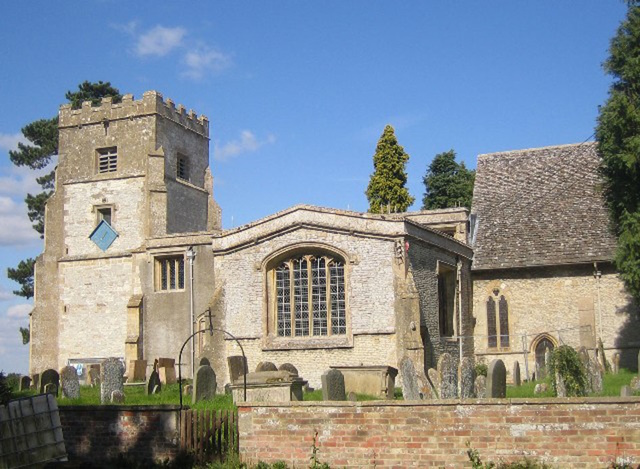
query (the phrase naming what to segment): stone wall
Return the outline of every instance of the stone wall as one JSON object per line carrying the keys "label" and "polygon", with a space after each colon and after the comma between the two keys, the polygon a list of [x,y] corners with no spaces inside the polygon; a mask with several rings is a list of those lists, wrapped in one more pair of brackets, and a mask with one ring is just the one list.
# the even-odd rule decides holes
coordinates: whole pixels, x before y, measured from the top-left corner
{"label": "stone wall", "polygon": [[[590,347],[596,337],[600,337],[600,329],[608,360],[617,351],[621,353],[621,366],[635,370],[637,366],[637,356],[640,340],[635,332],[640,326],[637,309],[624,289],[623,283],[610,265],[599,264],[602,274],[600,281],[594,277],[592,265],[539,268],[485,272],[474,272],[474,314],[476,322],[475,352],[478,359],[488,363],[495,358],[501,358],[505,363],[507,370],[511,370],[514,361],[519,361],[524,378],[523,336],[524,340],[524,351],[528,352],[528,364],[530,372],[535,369],[535,359],[534,348],[539,337],[546,332],[557,345],[565,344],[575,347],[582,345]],[[490,349],[487,345],[487,326],[486,303],[488,296],[495,287],[507,296],[509,309],[510,349]],[[593,329],[591,344],[588,339]]]}
{"label": "stone wall", "polygon": [[244,404],[239,407],[240,455],[243,460],[250,463],[284,461],[291,467],[307,467],[315,435],[318,459],[335,467],[459,467],[469,466],[466,442],[479,451],[483,461],[513,461],[527,456],[561,468],[605,467],[618,458],[627,458],[637,464],[640,460],[640,398],[574,398],[566,399],[456,401],[450,400],[426,402],[421,404],[399,402],[321,403],[293,403],[288,405]]}
{"label": "stone wall", "polygon": [[157,461],[174,458],[179,451],[179,406],[123,406],[61,406],[59,410],[65,445],[71,462],[105,463],[107,459],[114,459],[120,456],[135,461]]}

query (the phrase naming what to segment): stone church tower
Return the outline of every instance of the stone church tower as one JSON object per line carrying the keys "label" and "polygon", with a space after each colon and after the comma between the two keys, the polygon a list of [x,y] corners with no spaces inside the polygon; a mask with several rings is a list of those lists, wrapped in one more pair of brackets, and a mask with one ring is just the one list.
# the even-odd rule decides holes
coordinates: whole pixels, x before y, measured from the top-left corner
{"label": "stone church tower", "polygon": [[74,358],[124,357],[128,360],[142,357],[142,288],[140,284],[140,262],[135,261],[137,253],[144,252],[148,239],[186,232],[217,231],[220,227],[220,210],[212,196],[212,178],[209,168],[209,124],[208,119],[162,98],[161,94],[152,91],[144,94],[141,100],[134,100],[132,95],[125,95],[119,104],[106,97],[97,108],[85,101],[81,109],[74,110],[68,105],[61,106],[59,114],[59,162],[56,171],[55,191],[47,203],[44,253],[37,258],[35,278],[35,307],[31,320],[31,373],[49,368],[58,369]]}

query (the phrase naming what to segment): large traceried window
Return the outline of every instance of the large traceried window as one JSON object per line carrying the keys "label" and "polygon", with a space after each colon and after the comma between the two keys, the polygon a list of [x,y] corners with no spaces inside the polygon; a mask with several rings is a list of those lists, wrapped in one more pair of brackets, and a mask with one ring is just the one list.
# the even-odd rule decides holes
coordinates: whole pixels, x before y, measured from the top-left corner
{"label": "large traceried window", "polygon": [[329,256],[315,255],[305,255],[283,261],[275,269],[275,294],[276,334],[280,337],[297,337],[343,335],[347,333],[346,318],[344,264],[341,260]]}
{"label": "large traceried window", "polygon": [[497,348],[499,343],[500,348],[507,348],[510,346],[509,325],[509,319],[508,302],[504,295],[501,295],[499,290],[495,289],[489,297],[486,304],[487,317],[488,348]]}

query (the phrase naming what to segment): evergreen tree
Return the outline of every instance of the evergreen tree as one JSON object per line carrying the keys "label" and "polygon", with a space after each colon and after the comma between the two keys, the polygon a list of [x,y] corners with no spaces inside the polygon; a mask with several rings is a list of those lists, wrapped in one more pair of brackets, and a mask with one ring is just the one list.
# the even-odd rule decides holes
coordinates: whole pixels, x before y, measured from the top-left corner
{"label": "evergreen tree", "polygon": [[374,172],[371,176],[366,192],[369,203],[369,212],[374,213],[397,212],[405,212],[415,199],[409,193],[406,187],[407,177],[405,169],[409,156],[398,143],[392,126],[387,124],[378,142],[374,156]]}
{"label": "evergreen tree", "polygon": [[638,2],[629,2],[628,13],[611,42],[610,55],[604,65],[604,70],[614,78],[607,101],[600,109],[596,131],[599,151],[602,159],[600,168],[604,181],[604,194],[611,217],[612,228],[618,239],[618,247],[615,260],[617,268],[629,291],[636,299],[640,300],[640,6]]}
{"label": "evergreen tree", "polygon": [[[18,149],[9,152],[10,160],[17,166],[26,166],[35,170],[45,168],[58,152],[58,117],[47,119],[39,119],[22,128],[22,133],[29,143],[18,143]],[[74,109],[80,108],[83,101],[91,101],[93,105],[99,104],[103,97],[113,97],[113,102],[118,102],[122,99],[119,91],[111,86],[109,82],[101,82],[93,83],[86,81],[78,86],[78,91],[69,91],[64,95]],[[34,222],[33,227],[43,238],[44,232],[44,214],[46,201],[54,191],[55,173],[51,172],[36,179],[44,191],[34,195],[28,193],[25,201],[27,205],[29,219]],[[16,269],[10,267],[7,271],[8,278],[20,284],[23,288],[13,292],[17,295],[29,298],[33,297],[33,277],[34,259],[28,259],[20,262]]]}
{"label": "evergreen tree", "polygon": [[425,187],[425,193],[423,199],[422,210],[446,208],[461,206],[470,208],[475,177],[475,171],[467,169],[463,161],[459,164],[455,161],[456,155],[454,150],[453,150],[436,155],[429,167],[423,179]]}

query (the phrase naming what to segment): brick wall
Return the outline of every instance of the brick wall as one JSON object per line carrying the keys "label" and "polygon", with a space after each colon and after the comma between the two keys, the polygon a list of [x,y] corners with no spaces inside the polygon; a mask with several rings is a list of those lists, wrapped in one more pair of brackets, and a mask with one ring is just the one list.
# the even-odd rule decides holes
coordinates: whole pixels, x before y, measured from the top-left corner
{"label": "brick wall", "polygon": [[468,401],[461,402],[452,400],[418,403],[361,402],[357,403],[311,403],[283,405],[256,404],[239,406],[240,456],[248,462],[285,460],[290,466],[308,467],[314,435],[317,431],[318,458],[334,467],[456,467],[469,466],[465,445],[467,441],[478,450],[484,461],[514,460],[526,456],[539,459],[556,467],[605,467],[619,456],[629,458],[637,464],[640,460],[640,398],[574,398],[562,399]]}
{"label": "brick wall", "polygon": [[179,449],[179,406],[61,406],[59,410],[65,444],[70,461],[102,461],[122,455],[137,460],[162,460],[175,457]]}

